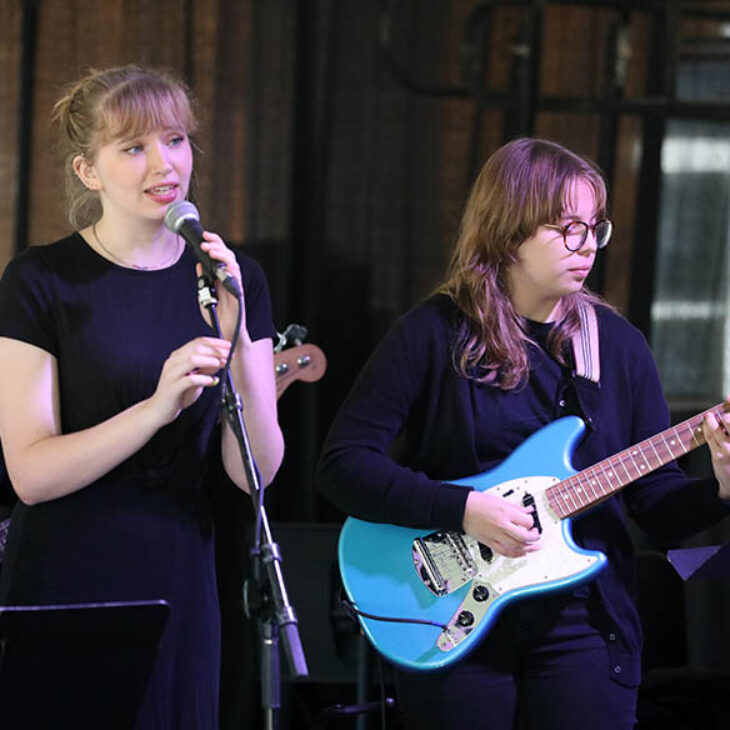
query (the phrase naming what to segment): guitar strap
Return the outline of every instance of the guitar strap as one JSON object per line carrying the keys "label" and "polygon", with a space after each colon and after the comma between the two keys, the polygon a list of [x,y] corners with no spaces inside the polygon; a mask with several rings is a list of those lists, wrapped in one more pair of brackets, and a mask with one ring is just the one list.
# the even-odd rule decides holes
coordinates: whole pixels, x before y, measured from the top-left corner
{"label": "guitar strap", "polygon": [[572,343],[576,375],[587,379],[595,383],[600,382],[600,361],[598,327],[595,309],[591,303],[579,302],[578,307],[580,326],[578,330],[572,337]]}

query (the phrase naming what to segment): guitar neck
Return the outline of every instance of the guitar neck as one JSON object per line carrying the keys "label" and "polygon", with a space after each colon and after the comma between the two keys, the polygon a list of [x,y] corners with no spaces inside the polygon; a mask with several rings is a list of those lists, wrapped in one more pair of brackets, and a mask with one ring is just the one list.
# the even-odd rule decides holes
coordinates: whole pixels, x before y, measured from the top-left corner
{"label": "guitar neck", "polygon": [[598,503],[603,501],[634,481],[705,443],[702,422],[709,412],[717,416],[730,410],[726,403],[721,403],[666,430],[593,465],[547,489],[546,493],[550,506],[560,518],[572,517],[586,511]]}
{"label": "guitar neck", "polygon": [[279,352],[274,355],[277,398],[279,398],[291,383],[297,380],[302,380],[306,382],[316,382],[323,376],[327,365],[325,356],[322,350],[314,344],[306,343]]}

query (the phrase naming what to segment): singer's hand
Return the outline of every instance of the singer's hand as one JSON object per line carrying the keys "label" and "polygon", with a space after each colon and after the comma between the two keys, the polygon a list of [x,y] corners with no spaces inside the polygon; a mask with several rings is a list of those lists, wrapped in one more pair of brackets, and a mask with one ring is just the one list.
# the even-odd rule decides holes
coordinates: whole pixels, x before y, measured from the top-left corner
{"label": "singer's hand", "polygon": [[163,424],[172,423],[182,410],[193,404],[200,396],[204,387],[215,387],[218,383],[218,373],[224,365],[230,349],[230,342],[212,337],[199,337],[189,342],[169,355],[163,366],[156,390],[150,400],[151,404],[158,410],[160,419]]}
{"label": "singer's hand", "polygon": [[[229,249],[218,235],[212,232],[204,231],[203,236],[204,240],[201,244],[201,249],[209,254],[211,258],[224,264],[228,273],[237,281],[242,292],[243,290],[241,271],[234,253]],[[217,311],[223,337],[228,340],[232,340],[238,313],[238,300],[226,290],[219,281],[215,281],[216,295],[218,300]],[[242,338],[247,336],[245,313],[245,306],[244,309],[240,333]],[[207,310],[201,308],[205,320],[210,325],[209,317]],[[202,272],[202,267],[199,263],[196,268],[199,277]]]}

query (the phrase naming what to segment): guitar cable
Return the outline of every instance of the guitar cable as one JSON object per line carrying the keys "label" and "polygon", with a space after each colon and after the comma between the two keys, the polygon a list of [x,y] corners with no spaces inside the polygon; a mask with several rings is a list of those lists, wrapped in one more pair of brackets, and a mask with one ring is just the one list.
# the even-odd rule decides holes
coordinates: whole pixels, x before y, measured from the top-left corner
{"label": "guitar cable", "polygon": [[340,600],[347,613],[353,617],[360,616],[373,620],[396,623],[402,623],[426,625],[436,627],[446,631],[448,630],[448,625],[438,622],[424,619],[393,617],[384,616],[368,613],[360,610],[345,596],[341,596]]}
{"label": "guitar cable", "polygon": [[[374,653],[377,664],[377,673],[380,696],[379,701],[371,704],[379,706],[380,722],[381,730],[387,730],[387,710],[395,707],[396,703],[394,698],[387,696],[385,674],[382,655],[376,651]],[[340,588],[339,603],[344,609],[346,614],[353,622],[357,627],[356,615],[361,615],[367,617],[371,617],[377,620],[391,620],[395,622],[407,621],[408,620],[402,619],[373,616],[357,609],[352,603],[344,594],[342,585]],[[364,705],[359,711],[367,711]],[[423,622],[418,623],[433,623],[435,622]]]}

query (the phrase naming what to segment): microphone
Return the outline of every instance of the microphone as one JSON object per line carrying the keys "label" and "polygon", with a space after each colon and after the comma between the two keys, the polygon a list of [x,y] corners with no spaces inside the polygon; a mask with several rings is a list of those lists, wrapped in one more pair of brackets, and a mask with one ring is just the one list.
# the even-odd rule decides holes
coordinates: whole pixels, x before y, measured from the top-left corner
{"label": "microphone", "polygon": [[204,238],[198,210],[195,205],[188,201],[179,201],[169,206],[164,218],[164,224],[171,231],[182,236],[202,265],[205,276],[211,281],[217,278],[230,293],[237,297],[241,297],[241,291],[236,279],[229,274],[224,264],[214,259],[200,247]]}

